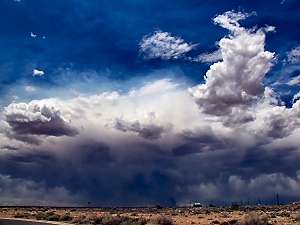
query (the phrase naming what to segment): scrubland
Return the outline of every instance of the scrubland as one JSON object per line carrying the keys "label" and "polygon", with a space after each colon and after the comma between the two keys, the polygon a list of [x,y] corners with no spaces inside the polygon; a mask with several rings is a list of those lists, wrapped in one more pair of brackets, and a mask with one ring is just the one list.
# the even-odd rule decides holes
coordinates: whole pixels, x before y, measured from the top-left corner
{"label": "scrubland", "polygon": [[197,225],[195,224],[207,225],[215,224],[226,225],[281,225],[300,224],[300,206],[294,206],[287,205],[283,206],[262,206],[226,207],[178,207],[174,208],[154,207],[122,208],[124,207],[110,208],[84,208],[78,207],[74,208],[58,207],[0,207],[0,217],[9,218],[19,218],[39,220],[54,221],[82,225],[144,225]]}

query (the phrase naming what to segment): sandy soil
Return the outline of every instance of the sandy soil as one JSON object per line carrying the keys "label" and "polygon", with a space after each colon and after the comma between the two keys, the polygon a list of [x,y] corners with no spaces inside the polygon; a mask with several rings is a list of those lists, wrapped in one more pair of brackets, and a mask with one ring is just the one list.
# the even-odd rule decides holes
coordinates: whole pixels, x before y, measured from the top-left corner
{"label": "sandy soil", "polygon": [[[46,207],[0,207],[0,217],[11,218],[21,218],[45,220],[57,220],[71,223],[86,224],[96,224],[95,218],[107,216],[128,216],[132,218],[142,218],[149,219],[149,223],[157,218],[162,216],[173,220],[176,225],[186,225],[199,224],[204,225],[219,224],[223,225],[240,224],[248,224],[244,221],[266,221],[262,224],[286,225],[295,224],[300,224],[300,207],[284,206],[247,206],[234,209],[227,207],[201,207],[161,208],[152,207],[130,208],[68,208]],[[251,225],[255,223],[247,223]]]}

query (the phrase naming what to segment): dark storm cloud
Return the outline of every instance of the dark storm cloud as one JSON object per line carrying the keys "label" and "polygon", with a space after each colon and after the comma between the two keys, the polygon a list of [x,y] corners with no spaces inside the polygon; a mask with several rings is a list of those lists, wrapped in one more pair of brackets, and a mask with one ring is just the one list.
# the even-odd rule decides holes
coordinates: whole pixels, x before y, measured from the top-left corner
{"label": "dark storm cloud", "polygon": [[127,131],[136,133],[141,137],[147,139],[156,139],[160,138],[163,133],[165,133],[165,128],[162,126],[157,125],[153,124],[146,124],[142,125],[139,121],[129,122],[125,121],[121,119],[116,119],[115,121],[114,128],[121,131],[126,132],[128,132]]}
{"label": "dark storm cloud", "polygon": [[[93,205],[102,206],[110,206],[152,204],[175,205],[175,201],[173,195],[177,182],[177,177],[168,170],[169,160],[168,156],[160,156],[152,155],[143,150],[139,160],[146,162],[142,164],[131,161],[119,161],[117,156],[113,156],[109,148],[101,143],[91,140],[82,143],[68,150],[69,155],[62,159],[61,157],[52,152],[44,152],[38,151],[32,152],[24,151],[17,155],[6,155],[0,159],[1,163],[1,174],[10,174],[11,180],[27,178],[27,180],[41,188],[41,186],[47,190],[51,190],[62,186],[70,194],[76,195],[79,194],[88,201],[91,201]],[[83,205],[87,202],[76,202]],[[145,144],[142,148],[147,149]],[[157,161],[151,161],[155,159],[156,157]],[[14,187],[11,191],[16,190]],[[159,165],[159,169],[155,167]]]}
{"label": "dark storm cloud", "polygon": [[202,126],[204,127],[199,127],[195,132],[191,130],[187,129],[183,130],[181,134],[182,138],[193,142],[207,144],[211,144],[219,141],[219,139],[214,132],[210,126]]}
{"label": "dark storm cloud", "polygon": [[64,135],[69,136],[73,136],[79,133],[76,129],[70,127],[63,123],[63,121],[59,119],[52,118],[49,122],[35,121],[24,122],[14,121],[11,119],[7,119],[7,121],[12,128],[12,130],[18,134],[30,134],[41,135],[58,136],[62,136]]}
{"label": "dark storm cloud", "polygon": [[179,139],[181,139],[184,144],[180,146],[173,149],[172,150],[173,154],[176,156],[182,156],[190,154],[198,153],[202,153],[206,151],[211,151],[224,149],[229,148],[231,144],[231,140],[226,140],[226,138],[216,135],[211,127],[206,125],[207,126],[198,127],[194,130],[189,129],[185,129],[177,135]]}

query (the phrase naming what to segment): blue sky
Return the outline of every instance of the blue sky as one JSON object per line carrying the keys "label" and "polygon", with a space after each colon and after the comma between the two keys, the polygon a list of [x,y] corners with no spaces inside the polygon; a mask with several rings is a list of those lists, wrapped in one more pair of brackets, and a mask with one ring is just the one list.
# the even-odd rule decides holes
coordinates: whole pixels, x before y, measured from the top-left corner
{"label": "blue sky", "polygon": [[298,0],[232,1],[167,1],[131,1],[3,0],[0,4],[0,45],[1,49],[0,66],[0,125],[0,187],[1,205],[40,205],[85,206],[89,200],[94,206],[115,206],[178,205],[194,202],[229,204],[233,201],[260,198],[262,203],[276,203],[276,193],[280,195],[283,203],[300,199],[300,167],[298,162],[300,157],[300,100],[300,5]]}

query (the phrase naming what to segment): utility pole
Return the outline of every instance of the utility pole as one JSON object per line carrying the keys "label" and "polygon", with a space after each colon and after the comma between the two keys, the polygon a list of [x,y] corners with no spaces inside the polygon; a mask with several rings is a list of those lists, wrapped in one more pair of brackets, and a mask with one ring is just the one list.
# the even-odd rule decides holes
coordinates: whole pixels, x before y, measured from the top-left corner
{"label": "utility pole", "polygon": [[277,192],[277,204],[279,207],[280,203],[279,198],[279,194]]}

